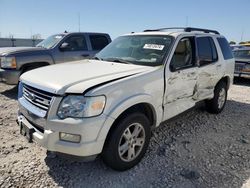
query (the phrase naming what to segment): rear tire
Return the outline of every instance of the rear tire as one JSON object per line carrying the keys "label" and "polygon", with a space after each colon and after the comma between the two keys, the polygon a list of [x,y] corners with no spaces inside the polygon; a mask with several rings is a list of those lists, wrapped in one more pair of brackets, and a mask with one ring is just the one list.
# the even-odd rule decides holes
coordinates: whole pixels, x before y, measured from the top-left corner
{"label": "rear tire", "polygon": [[146,151],[149,144],[150,138],[150,124],[148,118],[144,114],[136,113],[129,114],[121,119],[118,123],[114,125],[115,127],[109,135],[109,137],[105,144],[102,154],[103,161],[114,170],[123,171],[129,169],[133,167],[140,162]]}
{"label": "rear tire", "polygon": [[214,97],[210,100],[205,101],[207,111],[211,113],[216,114],[220,113],[224,108],[227,100],[227,87],[226,83],[222,81],[217,84],[214,91]]}

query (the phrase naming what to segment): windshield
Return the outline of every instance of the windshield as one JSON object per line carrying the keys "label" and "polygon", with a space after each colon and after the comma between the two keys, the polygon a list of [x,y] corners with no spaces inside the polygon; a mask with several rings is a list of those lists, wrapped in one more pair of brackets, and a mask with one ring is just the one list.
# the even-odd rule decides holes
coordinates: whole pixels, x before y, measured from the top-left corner
{"label": "windshield", "polygon": [[44,40],[35,46],[40,47],[42,47],[47,49],[51,48],[56,44],[62,39],[64,35],[62,34],[58,35],[53,35]]}
{"label": "windshield", "polygon": [[250,50],[237,50],[233,52],[235,58],[245,58],[250,59]]}
{"label": "windshield", "polygon": [[116,39],[96,55],[96,58],[102,60],[106,61],[110,61],[122,63],[128,63],[141,65],[152,66],[157,66],[163,64],[163,60],[169,49],[173,41],[173,37],[164,35],[161,36],[157,35],[131,35],[129,36],[121,36]]}

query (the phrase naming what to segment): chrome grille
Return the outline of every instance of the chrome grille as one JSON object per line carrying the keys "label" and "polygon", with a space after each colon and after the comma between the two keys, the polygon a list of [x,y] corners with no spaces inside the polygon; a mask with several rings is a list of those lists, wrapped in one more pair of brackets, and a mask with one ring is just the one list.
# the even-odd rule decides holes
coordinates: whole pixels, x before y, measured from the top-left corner
{"label": "chrome grille", "polygon": [[37,107],[41,108],[42,109],[47,111],[49,107],[53,96],[52,94],[35,88],[24,84],[23,87],[23,97],[28,101]]}
{"label": "chrome grille", "polygon": [[235,66],[235,70],[236,72],[240,72],[244,69],[245,65],[246,64],[240,63],[236,63]]}

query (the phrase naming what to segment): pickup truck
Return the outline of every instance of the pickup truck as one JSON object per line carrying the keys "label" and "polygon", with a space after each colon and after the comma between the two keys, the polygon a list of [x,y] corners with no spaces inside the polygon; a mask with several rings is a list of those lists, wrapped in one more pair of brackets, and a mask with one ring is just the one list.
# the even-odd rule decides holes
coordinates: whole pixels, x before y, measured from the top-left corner
{"label": "pickup truck", "polygon": [[18,96],[19,108],[17,121],[22,134],[27,137],[29,142],[35,141],[45,147],[49,151],[82,157],[86,159],[94,159],[97,155],[101,155],[105,163],[116,170],[127,170],[137,164],[145,154],[149,144],[151,132],[163,122],[193,107],[200,101],[205,101],[207,111],[216,114],[221,112],[225,106],[229,87],[233,83],[234,67],[234,59],[227,40],[217,31],[195,28],[186,28],[170,31],[166,29],[148,30],[138,33],[132,33],[119,37],[107,46],[92,59],[40,68],[26,73],[21,76]]}
{"label": "pickup truck", "polygon": [[81,32],[73,33],[69,33],[65,32],[65,33],[53,35],[49,37],[41,42],[35,47],[16,47],[0,48],[0,81],[10,84],[14,85],[18,83],[20,75],[30,70],[48,65],[62,63],[72,61],[80,60],[93,57],[93,56],[111,42],[111,39],[109,35],[105,33],[79,33]]}
{"label": "pickup truck", "polygon": [[237,49],[233,51],[233,52],[235,59],[235,69],[234,76],[237,77],[250,78],[250,47],[245,47],[243,48]]}

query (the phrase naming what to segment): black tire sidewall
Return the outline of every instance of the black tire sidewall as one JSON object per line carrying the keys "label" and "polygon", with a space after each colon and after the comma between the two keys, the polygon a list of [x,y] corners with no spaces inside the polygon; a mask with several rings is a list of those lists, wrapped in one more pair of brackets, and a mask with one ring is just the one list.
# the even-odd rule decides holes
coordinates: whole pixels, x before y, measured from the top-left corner
{"label": "black tire sidewall", "polygon": [[[149,144],[150,138],[150,125],[149,121],[146,116],[140,113],[132,113],[134,114],[129,114],[123,118],[116,124],[113,126],[116,126],[112,133],[111,132],[110,137],[104,147],[103,154],[103,159],[105,163],[113,169],[121,171],[129,169],[136,165],[138,163],[139,163],[142,158],[146,152],[147,149]],[[118,151],[118,150],[120,139],[126,128],[133,123],[140,123],[143,127],[145,131],[145,142],[143,147],[140,153],[133,161],[127,162],[123,161],[120,157]]]}
{"label": "black tire sidewall", "polygon": [[[226,104],[227,98],[227,87],[225,82],[219,82],[215,88],[214,92],[214,96],[213,99],[209,100],[206,105],[207,105],[207,109],[209,112],[217,114],[221,112],[224,108]],[[222,107],[220,109],[218,104],[219,94],[220,92],[223,87],[225,90],[225,101]]]}

